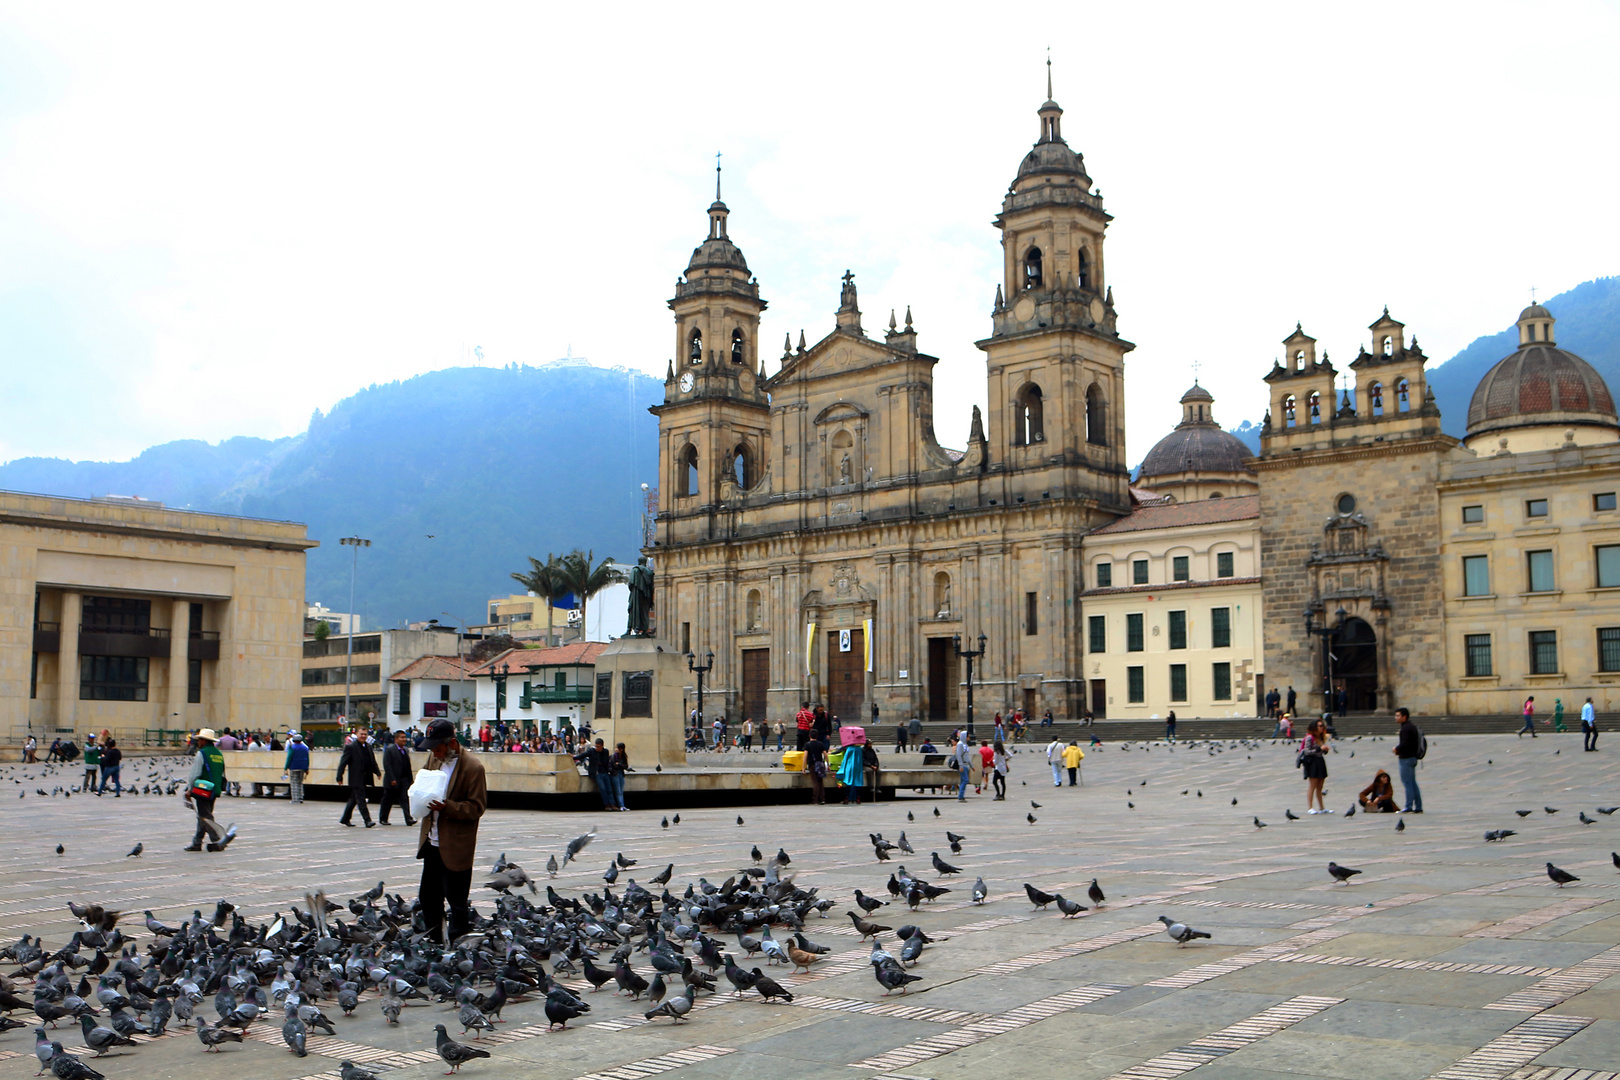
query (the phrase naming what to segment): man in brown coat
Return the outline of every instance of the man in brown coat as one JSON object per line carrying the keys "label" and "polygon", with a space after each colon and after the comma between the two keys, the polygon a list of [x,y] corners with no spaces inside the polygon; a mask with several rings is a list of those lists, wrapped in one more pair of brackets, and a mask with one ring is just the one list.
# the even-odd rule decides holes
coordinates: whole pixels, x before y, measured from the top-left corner
{"label": "man in brown coat", "polygon": [[443,718],[432,721],[425,733],[421,747],[431,754],[425,770],[442,770],[451,776],[444,800],[429,803],[430,812],[422,816],[418,857],[424,863],[419,895],[429,937],[442,943],[445,939],[445,905],[450,910],[448,939],[452,941],[471,930],[469,892],[476,849],[478,824],[487,804],[486,771],[476,755],[462,753],[452,722]]}

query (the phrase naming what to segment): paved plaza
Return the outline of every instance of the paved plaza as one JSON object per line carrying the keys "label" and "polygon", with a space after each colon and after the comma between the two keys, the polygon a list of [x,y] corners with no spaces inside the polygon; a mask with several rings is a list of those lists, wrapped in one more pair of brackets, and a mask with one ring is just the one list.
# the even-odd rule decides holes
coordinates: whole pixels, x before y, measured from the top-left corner
{"label": "paved plaza", "polygon": [[[479,1040],[494,1056],[465,1065],[461,1076],[631,1080],[652,1076],[897,1080],[1020,1077],[1240,1080],[1296,1078],[1608,1078],[1620,1069],[1620,869],[1620,818],[1595,813],[1620,800],[1609,753],[1582,753],[1579,735],[1523,739],[1500,735],[1436,737],[1421,771],[1425,815],[1343,815],[1377,767],[1394,771],[1393,739],[1346,740],[1329,759],[1328,816],[1305,816],[1304,787],[1286,744],[1105,747],[1085,758],[1084,787],[1056,789],[1038,749],[1016,755],[1007,802],[910,797],[875,805],[688,808],[665,830],[662,809],[613,814],[491,811],[482,822],[478,864],[485,869],[503,852],[542,879],[547,856],[594,823],[599,839],[553,883],[565,896],[602,888],[602,871],[616,852],[641,862],[617,882],[674,864],[673,892],[702,877],[716,883],[749,861],[750,847],[790,852],[798,884],[841,902],[804,932],[832,951],[807,974],[771,973],[796,996],[790,1005],[724,993],[701,997],[685,1024],[642,1020],[644,1006],[610,993],[582,994],[594,1009],[564,1031],[547,1032],[540,1001],[508,1005],[500,1032]],[[193,823],[178,798],[40,797],[16,764],[1,769],[0,813],[10,841],[0,856],[0,940],[35,933],[60,946],[75,929],[66,901],[94,901],[132,913],[121,925],[143,944],[142,908],[173,924],[224,896],[257,923],[319,886],[341,902],[377,884],[415,896],[414,828],[340,828],[338,803],[224,799],[218,817],[240,824],[241,838],[222,855],[182,853]],[[344,1057],[401,1080],[444,1073],[433,1051],[435,1023],[460,1031],[446,1006],[414,1003],[390,1029],[369,992],[352,1018],[336,1017],[338,1037],[311,1036],[307,1059],[286,1053],[277,1024],[256,1023],[245,1042],[205,1056],[193,1031],[171,1022],[170,1034],[93,1062],[108,1078],[335,1078]],[[953,890],[913,915],[899,902],[874,917],[890,927],[914,921],[935,941],[923,951],[910,994],[885,998],[846,912],[853,888],[887,898],[886,879],[897,865]],[[0,1078],[34,1075],[33,1016],[16,1012],[28,1026],[0,1035]],[[1109,899],[1077,919],[1031,907],[1023,883],[1082,901],[1094,876]],[[918,853],[879,865],[866,834],[904,832]],[[1213,935],[1182,948],[1164,935],[1161,914]],[[1544,871],[1549,860],[1583,879],[1556,889]],[[1328,860],[1364,871],[1347,886],[1329,878]],[[929,863],[932,850],[964,871],[943,879]],[[52,1038],[82,1050],[80,1032],[65,1022]],[[976,875],[991,888],[983,906],[968,898]],[[961,856],[949,853],[946,829],[966,836]],[[1488,845],[1481,834],[1505,827],[1518,835]]]}

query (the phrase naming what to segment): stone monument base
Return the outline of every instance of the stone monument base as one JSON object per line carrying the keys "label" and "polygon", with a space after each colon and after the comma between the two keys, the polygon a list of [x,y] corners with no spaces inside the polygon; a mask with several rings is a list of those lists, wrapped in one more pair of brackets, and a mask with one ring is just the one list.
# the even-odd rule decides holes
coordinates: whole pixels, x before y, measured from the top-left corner
{"label": "stone monument base", "polygon": [[684,658],[654,638],[624,637],[612,641],[596,660],[597,694],[608,689],[610,696],[606,708],[594,701],[590,713],[593,735],[602,737],[609,748],[624,741],[631,766],[642,773],[659,764],[667,768],[687,766],[685,743],[685,686],[688,678]]}

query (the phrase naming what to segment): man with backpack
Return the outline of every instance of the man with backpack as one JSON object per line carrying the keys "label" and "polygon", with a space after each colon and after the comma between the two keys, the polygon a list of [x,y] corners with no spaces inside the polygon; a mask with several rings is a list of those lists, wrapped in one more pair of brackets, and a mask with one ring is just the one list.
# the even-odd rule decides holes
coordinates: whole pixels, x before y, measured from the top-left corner
{"label": "man with backpack", "polygon": [[1400,776],[1405,796],[1405,806],[1401,813],[1422,813],[1422,796],[1416,777],[1416,764],[1426,756],[1426,739],[1411,719],[1408,709],[1402,707],[1395,710],[1399,724],[1397,745],[1392,752],[1397,756]]}

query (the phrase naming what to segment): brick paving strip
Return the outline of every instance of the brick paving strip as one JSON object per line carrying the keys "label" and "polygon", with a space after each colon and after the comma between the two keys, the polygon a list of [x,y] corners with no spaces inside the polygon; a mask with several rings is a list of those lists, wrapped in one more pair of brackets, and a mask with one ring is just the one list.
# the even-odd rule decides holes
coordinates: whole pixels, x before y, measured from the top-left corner
{"label": "brick paving strip", "polygon": [[1161,1080],[1189,1072],[1305,1020],[1345,1000],[1337,997],[1298,996],[1264,1010],[1249,1018],[1155,1057],[1113,1076],[1107,1080]]}
{"label": "brick paving strip", "polygon": [[1466,938],[1510,938],[1518,934],[1571,914],[1610,902],[1606,899],[1592,898],[1571,898],[1549,906],[1525,912],[1502,921],[1465,934]]}
{"label": "brick paving strip", "polygon": [[1526,1065],[1595,1022],[1593,1018],[1564,1015],[1530,1017],[1447,1068],[1431,1076],[1428,1080],[1504,1080],[1514,1070]]}
{"label": "brick paving strip", "polygon": [[1529,1066],[1511,1073],[1505,1080],[1620,1080],[1620,1073],[1609,1071],[1599,1071],[1566,1067]]}
{"label": "brick paving strip", "polygon": [[1335,956],[1306,953],[1292,953],[1269,958],[1272,963],[1303,963],[1398,970],[1429,971],[1468,974],[1503,975],[1536,978],[1542,978],[1558,974],[1566,969],[1554,967],[1414,960],[1399,960],[1380,958]]}
{"label": "brick paving strip", "polygon": [[1497,1001],[1484,1005],[1486,1009],[1508,1011],[1541,1012],[1592,988],[1607,979],[1620,974],[1620,946],[1616,946],[1583,962],[1542,979]]}
{"label": "brick paving strip", "polygon": [[607,1070],[579,1075],[575,1080],[633,1080],[734,1053],[736,1048],[700,1044],[695,1046],[645,1059]]}

